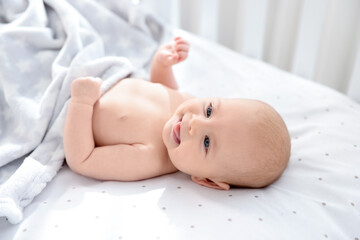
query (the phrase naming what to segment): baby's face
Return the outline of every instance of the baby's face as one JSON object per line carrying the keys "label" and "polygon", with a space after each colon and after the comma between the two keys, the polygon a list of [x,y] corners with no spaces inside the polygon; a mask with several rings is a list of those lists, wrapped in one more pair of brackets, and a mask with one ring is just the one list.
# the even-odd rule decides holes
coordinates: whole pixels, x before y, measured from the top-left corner
{"label": "baby's face", "polygon": [[[164,126],[162,136],[171,160],[175,167],[181,171],[193,176],[219,181],[224,181],[222,174],[224,169],[240,168],[252,168],[252,162],[245,160],[250,159],[243,155],[243,148],[248,152],[253,152],[256,150],[251,148],[251,138],[246,137],[252,134],[250,133],[246,126],[252,119],[253,113],[257,110],[251,100],[237,99],[221,99],[217,98],[203,99],[194,98],[186,101],[178,107],[174,114]],[[239,161],[233,161],[234,158],[243,159]]]}

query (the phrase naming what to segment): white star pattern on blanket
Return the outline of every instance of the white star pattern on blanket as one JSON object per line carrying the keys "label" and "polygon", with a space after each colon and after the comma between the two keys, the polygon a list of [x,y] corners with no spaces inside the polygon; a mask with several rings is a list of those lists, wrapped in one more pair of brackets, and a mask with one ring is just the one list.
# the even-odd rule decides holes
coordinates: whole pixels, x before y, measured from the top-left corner
{"label": "white star pattern on blanket", "polygon": [[[1,109],[0,114],[1,117],[4,122],[7,122],[11,119],[12,115],[12,114],[9,110],[5,109]],[[1,127],[0,129],[2,129]]]}
{"label": "white star pattern on blanket", "polygon": [[119,41],[116,43],[116,46],[120,48],[122,47],[126,48],[130,48],[132,43],[130,38],[129,38],[125,36],[126,37],[124,37]]}
{"label": "white star pattern on blanket", "polygon": [[14,83],[10,81],[7,81],[5,82],[6,77],[4,76],[3,80],[4,82],[3,86],[4,94],[10,98],[10,97],[19,95],[19,91],[21,86],[18,84]]}
{"label": "white star pattern on blanket", "polygon": [[40,63],[45,64],[50,60],[52,60],[56,57],[56,53],[52,51],[40,51],[42,52],[38,52],[35,56],[35,57]]}
{"label": "white star pattern on blanket", "polygon": [[22,36],[18,38],[18,42],[17,40],[16,43],[17,47],[24,49],[25,49],[29,46],[27,42],[27,39],[23,36]]}
{"label": "white star pattern on blanket", "polygon": [[30,72],[31,72],[32,68],[31,63],[29,60],[20,60],[16,63],[16,67],[18,68],[21,73],[26,74]]}
{"label": "white star pattern on blanket", "polygon": [[[3,53],[5,52],[3,44],[0,42],[0,52]],[[2,76],[0,75],[0,77]],[[1,80],[2,78],[0,78]],[[1,73],[0,73],[1,74]]]}
{"label": "white star pattern on blanket", "polygon": [[35,96],[41,97],[41,94],[45,91],[49,84],[49,79],[46,77],[40,77],[33,87],[33,89],[35,90],[33,91],[39,93]]}

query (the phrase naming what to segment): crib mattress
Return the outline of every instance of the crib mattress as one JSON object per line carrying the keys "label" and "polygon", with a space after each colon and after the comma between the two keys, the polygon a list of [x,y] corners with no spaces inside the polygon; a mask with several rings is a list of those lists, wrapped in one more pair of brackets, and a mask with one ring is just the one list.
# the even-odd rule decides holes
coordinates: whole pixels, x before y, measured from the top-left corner
{"label": "crib mattress", "polygon": [[175,31],[175,35],[180,34],[191,42],[191,52],[187,61],[174,68],[181,90],[199,97],[237,97],[259,99],[272,105],[283,117],[289,129],[292,145],[290,162],[282,177],[269,187],[261,189],[232,189],[228,191],[215,190],[203,187],[191,182],[190,177],[180,172],[142,181],[130,182],[98,181],[74,174],[65,164],[51,183],[44,190],[24,211],[24,219],[20,224],[12,225],[3,218],[0,223],[0,239],[174,239],[360,239],[360,106],[345,96],[331,89],[278,69],[262,62],[245,57],[216,44],[182,31]]}

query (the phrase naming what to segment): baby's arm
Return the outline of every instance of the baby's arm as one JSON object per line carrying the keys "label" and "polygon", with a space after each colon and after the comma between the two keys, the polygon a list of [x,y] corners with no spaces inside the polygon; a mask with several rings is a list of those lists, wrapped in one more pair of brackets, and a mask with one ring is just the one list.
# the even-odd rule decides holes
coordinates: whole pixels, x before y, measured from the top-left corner
{"label": "baby's arm", "polygon": [[186,59],[188,55],[189,47],[189,43],[180,37],[175,37],[174,42],[166,44],[160,47],[155,54],[152,60],[151,67],[151,72],[150,81],[156,83],[160,83],[168,87],[173,89],[177,89],[178,87],[172,71],[172,66]]}
{"label": "baby's arm", "polygon": [[77,165],[87,159],[93,151],[95,146],[92,129],[93,106],[100,96],[100,91],[101,79],[95,78],[81,78],[74,80],[71,86],[71,97],[68,108],[64,132],[64,144],[66,159],[70,167]]}

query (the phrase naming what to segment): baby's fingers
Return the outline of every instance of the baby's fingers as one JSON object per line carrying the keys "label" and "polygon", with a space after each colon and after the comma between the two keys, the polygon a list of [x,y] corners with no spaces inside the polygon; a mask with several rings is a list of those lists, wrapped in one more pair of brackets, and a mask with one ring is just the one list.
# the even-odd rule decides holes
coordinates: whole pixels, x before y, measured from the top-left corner
{"label": "baby's fingers", "polygon": [[182,61],[186,59],[188,55],[190,45],[187,41],[180,37],[177,37],[173,40],[175,41],[174,48],[176,52],[178,55],[178,61]]}
{"label": "baby's fingers", "polygon": [[178,57],[179,55],[178,60],[181,61],[185,60],[188,56],[188,52],[186,51],[181,51],[179,52],[178,53]]}
{"label": "baby's fingers", "polygon": [[166,60],[168,64],[172,65],[176,64],[179,60],[179,58],[180,58],[178,53],[174,52],[175,53],[172,53],[166,56]]}
{"label": "baby's fingers", "polygon": [[182,43],[180,44],[176,44],[175,46],[175,50],[178,52],[188,52],[189,50],[189,45],[187,44]]}
{"label": "baby's fingers", "polygon": [[189,45],[189,43],[181,37],[178,37],[174,38],[175,43],[180,44],[184,44]]}

